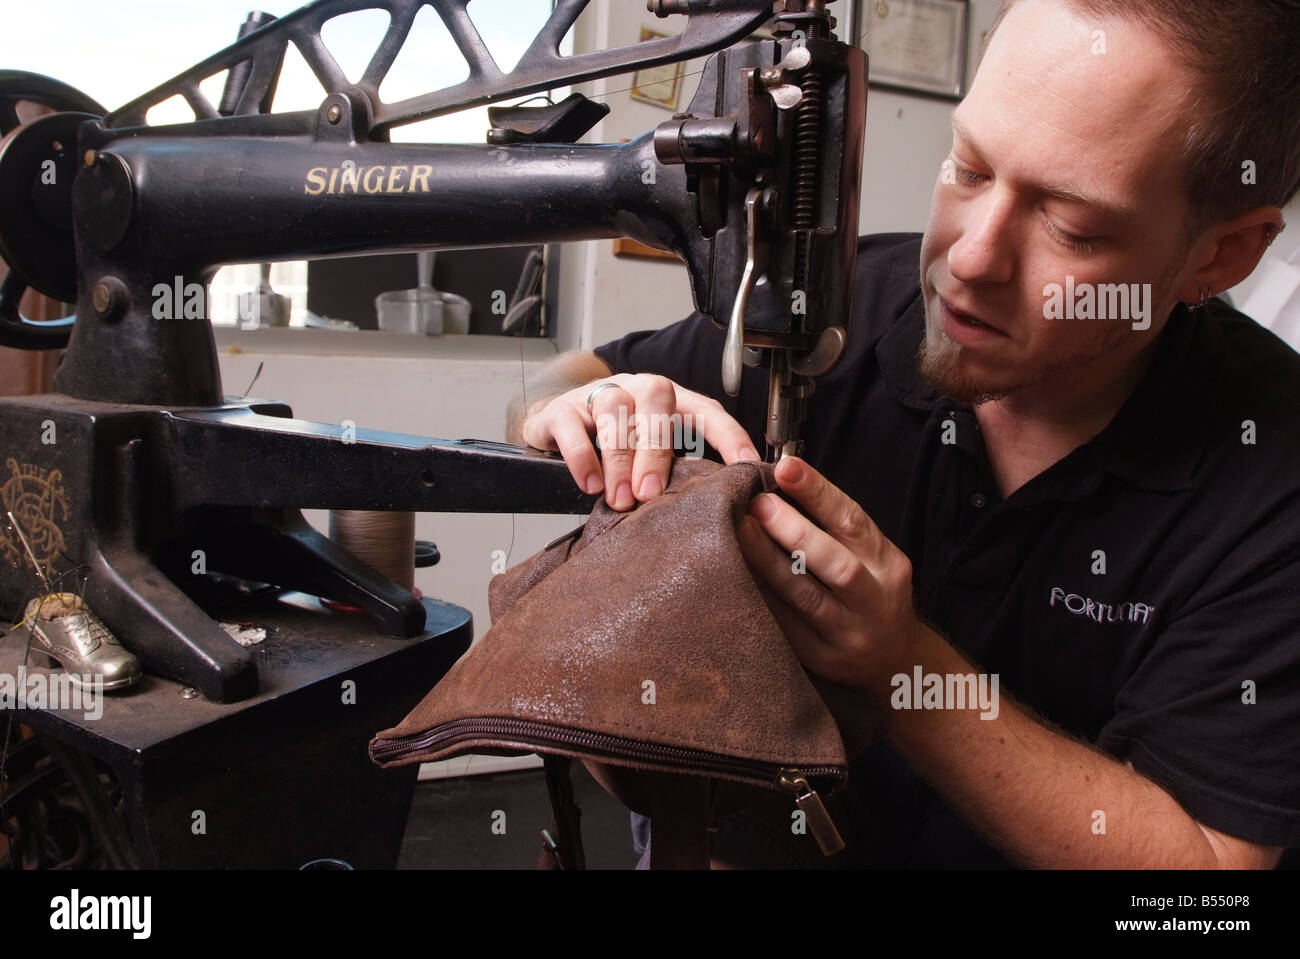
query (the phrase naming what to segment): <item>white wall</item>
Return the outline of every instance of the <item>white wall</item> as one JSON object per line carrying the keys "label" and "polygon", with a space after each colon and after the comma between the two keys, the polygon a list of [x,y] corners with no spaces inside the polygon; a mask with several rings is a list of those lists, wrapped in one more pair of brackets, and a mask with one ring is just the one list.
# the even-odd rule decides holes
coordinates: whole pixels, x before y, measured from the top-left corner
{"label": "white wall", "polygon": [[1287,341],[1295,350],[1300,351],[1300,197],[1296,197],[1283,211],[1286,227],[1267,251],[1254,272],[1243,282],[1228,292],[1234,305]]}
{"label": "white wall", "polygon": [[[941,164],[951,148],[950,118],[956,103],[871,88],[868,97],[859,233],[896,232],[922,232],[926,224],[931,194]],[[978,61],[980,38],[992,23],[1001,0],[972,0],[967,55],[967,88],[973,79]]]}
{"label": "white wall", "polygon": [[[686,268],[678,262],[613,256],[611,240],[566,244],[563,249],[557,341],[562,349],[591,348],[635,330],[661,327],[690,314],[694,308]],[[672,117],[672,111],[632,99],[627,91],[632,86],[632,75],[621,75],[577,85],[573,89],[610,106],[611,112],[581,142],[610,143],[637,138]],[[643,26],[661,33],[676,33],[675,19],[659,20],[645,9],[645,4],[623,0],[595,0],[582,15],[574,28],[575,50],[605,49],[637,42]],[[703,59],[684,64],[684,81],[678,97],[678,108],[683,111],[696,90]]]}

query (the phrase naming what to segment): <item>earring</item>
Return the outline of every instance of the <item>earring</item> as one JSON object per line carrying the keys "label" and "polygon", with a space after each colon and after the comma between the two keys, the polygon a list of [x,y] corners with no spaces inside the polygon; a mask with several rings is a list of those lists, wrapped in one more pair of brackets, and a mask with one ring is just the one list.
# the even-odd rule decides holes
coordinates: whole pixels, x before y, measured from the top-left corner
{"label": "earring", "polygon": [[1208,287],[1203,286],[1199,288],[1199,301],[1194,304],[1188,304],[1188,309],[1192,311],[1198,310],[1204,308],[1208,302],[1214,295],[1212,289]]}

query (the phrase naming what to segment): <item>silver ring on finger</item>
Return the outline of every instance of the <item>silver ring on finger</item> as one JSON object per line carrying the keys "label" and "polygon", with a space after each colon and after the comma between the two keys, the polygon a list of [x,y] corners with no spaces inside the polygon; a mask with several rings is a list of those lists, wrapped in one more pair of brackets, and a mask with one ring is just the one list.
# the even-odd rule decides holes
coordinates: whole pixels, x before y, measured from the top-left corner
{"label": "silver ring on finger", "polygon": [[606,381],[595,386],[589,393],[586,402],[586,407],[589,413],[593,413],[593,404],[596,397],[602,390],[620,387],[617,383]]}

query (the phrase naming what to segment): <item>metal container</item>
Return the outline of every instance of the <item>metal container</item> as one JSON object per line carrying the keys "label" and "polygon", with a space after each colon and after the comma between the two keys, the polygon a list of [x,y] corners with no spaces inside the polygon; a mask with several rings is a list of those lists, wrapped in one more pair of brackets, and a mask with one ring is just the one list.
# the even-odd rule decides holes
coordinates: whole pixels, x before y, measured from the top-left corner
{"label": "metal container", "polygon": [[418,285],[414,289],[384,292],[375,298],[379,329],[389,331],[423,335],[441,334],[443,330],[443,295],[431,286],[434,253],[422,253],[417,254]]}

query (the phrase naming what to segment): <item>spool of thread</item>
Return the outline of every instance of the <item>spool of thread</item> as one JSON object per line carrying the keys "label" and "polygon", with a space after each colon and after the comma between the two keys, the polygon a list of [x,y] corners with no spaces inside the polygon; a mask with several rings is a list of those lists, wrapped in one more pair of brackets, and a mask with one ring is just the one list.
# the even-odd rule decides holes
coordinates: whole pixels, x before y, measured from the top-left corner
{"label": "spool of thread", "polygon": [[329,522],[329,538],[384,576],[409,590],[414,588],[414,552],[415,514],[410,512],[331,510]]}

